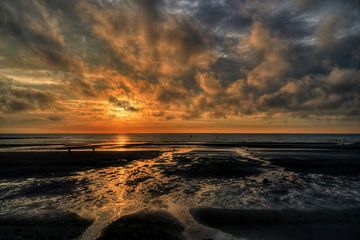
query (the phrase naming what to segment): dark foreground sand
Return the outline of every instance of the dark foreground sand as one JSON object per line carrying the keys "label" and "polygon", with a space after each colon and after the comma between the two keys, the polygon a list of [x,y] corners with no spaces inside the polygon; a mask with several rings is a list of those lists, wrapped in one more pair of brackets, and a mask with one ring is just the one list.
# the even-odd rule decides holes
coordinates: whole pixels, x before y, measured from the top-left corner
{"label": "dark foreground sand", "polygon": [[108,226],[104,231],[102,235],[98,240],[114,240],[118,239],[131,240],[184,240],[182,233],[184,228],[178,220],[168,213],[164,211],[149,211],[145,210],[129,215],[123,216]]}
{"label": "dark foreground sand", "polygon": [[194,218],[200,223],[229,233],[239,237],[246,237],[247,239],[288,240],[337,240],[341,239],[352,240],[356,240],[360,239],[360,209],[356,208],[339,210],[329,209],[315,210],[311,211],[307,210],[283,209],[279,210],[239,210],[208,208],[195,208],[190,210],[190,212]]}
{"label": "dark foreground sand", "polygon": [[352,149],[285,149],[276,149],[259,151],[255,151],[256,155],[265,159],[267,159],[274,165],[279,166],[291,171],[305,173],[325,174],[338,176],[343,175],[356,175],[360,174],[360,148],[354,148]]}
{"label": "dark foreground sand", "polygon": [[[194,208],[189,211],[199,223],[241,237],[254,240],[258,239],[279,240],[284,239],[305,240],[360,239],[360,208],[338,210],[334,209],[326,209],[309,211],[292,209],[250,210],[238,210],[206,208]],[[46,182],[39,185],[32,185],[14,194],[1,199],[6,201],[23,196],[29,197],[59,195],[73,190],[75,185],[80,183],[73,179],[64,179],[56,177],[71,175],[79,171],[91,169],[99,169],[112,166],[120,166],[137,159],[151,159],[160,155],[161,151],[127,151],[123,152],[73,152],[69,154],[65,152],[0,153],[0,178],[6,181],[17,180],[23,178],[48,178]],[[305,174],[314,173],[337,175],[355,175],[360,174],[360,150],[354,147],[350,149],[331,148],[323,149],[307,148],[303,146],[295,149],[281,148],[261,150],[251,149],[255,156],[267,160],[270,164],[265,167],[279,166],[288,170]],[[214,151],[204,154],[198,151],[194,151],[184,155],[174,156],[175,165],[169,165],[165,164],[159,168],[165,176],[181,177],[186,180],[197,181],[211,178],[224,179],[229,178],[240,179],[261,174],[265,168],[262,161],[257,161]],[[61,213],[48,216],[13,218],[0,218],[0,239],[72,239],[81,235],[93,221],[72,214]],[[145,240],[149,239],[170,240],[183,240],[184,226],[175,218],[168,213],[161,211],[144,211],[121,217],[107,227],[99,239],[112,239]],[[171,186],[171,182],[166,182],[167,187]]]}
{"label": "dark foreground sand", "polygon": [[[73,152],[69,154],[66,152],[22,152],[0,153],[0,180],[10,181],[27,178],[47,178],[47,181],[40,184],[31,185],[14,194],[4,197],[0,195],[0,200],[5,201],[23,197],[29,197],[53,196],[61,195],[73,190],[74,186],[83,183],[70,179],[63,179],[58,177],[71,175],[81,170],[94,169],[98,169],[106,167],[123,165],[133,160],[154,158],[160,155],[160,151],[128,151],[124,152]],[[21,216],[6,216],[0,217],[0,239],[75,239],[82,235],[85,230],[92,224],[92,220],[84,219],[73,213],[52,212],[44,215],[27,215],[25,211]]]}
{"label": "dark foreground sand", "polygon": [[22,178],[35,177],[45,177],[69,175],[75,172],[83,170],[101,168],[111,166],[117,166],[133,160],[142,159],[149,159],[154,158],[160,155],[161,151],[135,151],[113,152],[82,152],[72,152],[69,154],[66,152],[16,152],[0,153],[0,179]]}
{"label": "dark foreground sand", "polygon": [[261,173],[260,166],[261,168],[261,162],[247,159],[236,155],[229,151],[208,151],[195,150],[178,156],[174,154],[173,159],[176,163],[176,167],[164,165],[163,168],[163,173],[169,176],[174,175],[192,179],[204,179],[215,178],[219,179],[234,178],[244,178],[250,176],[255,176]]}
{"label": "dark foreground sand", "polygon": [[52,214],[33,217],[34,216],[22,217],[13,217],[5,218],[7,217],[0,218],[0,239],[4,240],[9,239],[46,239],[50,240],[63,239],[74,239],[78,237],[92,224],[92,220],[82,218],[74,213],[59,213],[57,214]]}

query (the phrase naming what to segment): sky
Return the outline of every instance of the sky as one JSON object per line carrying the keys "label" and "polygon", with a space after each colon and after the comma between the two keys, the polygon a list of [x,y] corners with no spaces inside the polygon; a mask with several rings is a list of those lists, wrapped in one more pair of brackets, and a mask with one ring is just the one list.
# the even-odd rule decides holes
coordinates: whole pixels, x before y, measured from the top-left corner
{"label": "sky", "polygon": [[179,0],[0,0],[0,132],[7,133],[108,132],[130,133],[137,132],[177,132],[312,133],[360,133],[360,0]]}

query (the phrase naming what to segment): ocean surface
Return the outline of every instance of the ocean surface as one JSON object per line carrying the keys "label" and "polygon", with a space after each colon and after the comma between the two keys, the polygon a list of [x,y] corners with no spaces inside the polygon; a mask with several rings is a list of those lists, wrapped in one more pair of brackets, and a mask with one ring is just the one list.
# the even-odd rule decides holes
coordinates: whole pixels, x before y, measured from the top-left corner
{"label": "ocean surface", "polygon": [[102,150],[121,150],[125,148],[140,148],[138,147],[155,148],[161,146],[187,145],[191,146],[205,144],[217,144],[256,143],[287,143],[291,142],[300,143],[336,143],[347,144],[360,142],[360,134],[194,134],[188,133],[186,134],[0,134],[0,151],[53,151],[62,150],[69,146],[87,146],[92,145],[96,146]]}
{"label": "ocean surface", "polygon": [[[119,151],[159,150],[163,152],[157,157],[150,159],[140,159],[123,165],[81,170],[65,175],[0,178],[0,217],[25,217],[62,212],[72,212],[81,216],[94,219],[94,223],[81,235],[80,239],[96,239],[104,228],[121,216],[147,208],[166,210],[176,217],[186,226],[185,233],[186,239],[264,239],[254,234],[241,237],[222,230],[205,226],[194,220],[188,210],[198,207],[209,207],[226,209],[271,210],[291,209],[304,210],[354,208],[360,207],[360,176],[356,173],[348,174],[347,169],[338,174],[326,166],[326,171],[318,171],[319,168],[298,168],[285,164],[300,160],[325,162],[330,161],[337,163],[342,160],[353,163],[359,160],[359,151],[340,148],[360,143],[360,135],[314,134],[30,134],[0,134],[0,152],[66,152],[68,147],[73,147],[73,151],[90,151],[88,147],[96,146],[96,151]],[[277,143],[285,144],[296,143],[296,147],[278,148]]]}

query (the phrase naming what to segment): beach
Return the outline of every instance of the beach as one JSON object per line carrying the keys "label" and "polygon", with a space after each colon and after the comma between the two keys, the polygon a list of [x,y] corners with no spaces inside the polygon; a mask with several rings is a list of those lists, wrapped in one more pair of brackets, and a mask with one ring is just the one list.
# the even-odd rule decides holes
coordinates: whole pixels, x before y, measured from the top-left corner
{"label": "beach", "polygon": [[65,151],[60,152],[2,152],[0,155],[0,178],[24,178],[35,177],[37,178],[53,176],[70,175],[75,172],[91,169],[95,169],[104,168],[108,166],[114,166],[123,165],[133,160],[153,158],[160,155],[161,151],[133,151],[111,152],[75,152],[69,153]]}
{"label": "beach", "polygon": [[360,0],[332,0],[320,1],[298,0],[71,0],[0,0],[0,240],[310,240],[360,240]]}
{"label": "beach", "polygon": [[[360,149],[357,140],[344,145],[336,142],[303,141],[304,136],[300,136],[301,141],[256,141],[231,141],[226,139],[234,136],[225,136],[225,141],[199,141],[200,136],[188,137],[187,141],[166,136],[169,140],[127,142],[126,145],[99,141],[79,144],[69,152],[67,148],[70,144],[43,145],[46,140],[42,139],[27,145],[14,150],[14,140],[0,147],[0,239],[177,239],[182,240],[203,239],[223,240],[244,239],[359,239],[360,233]],[[96,144],[96,149],[87,148]]]}

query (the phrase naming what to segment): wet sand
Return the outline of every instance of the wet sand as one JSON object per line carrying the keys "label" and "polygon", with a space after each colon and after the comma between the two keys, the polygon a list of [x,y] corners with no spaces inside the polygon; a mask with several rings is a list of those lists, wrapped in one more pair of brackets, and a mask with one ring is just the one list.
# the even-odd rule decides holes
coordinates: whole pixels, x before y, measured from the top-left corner
{"label": "wet sand", "polygon": [[[15,199],[30,199],[36,197],[50,197],[68,194],[70,192],[75,191],[76,187],[87,183],[68,178],[62,178],[62,176],[69,176],[81,171],[92,169],[100,169],[115,166],[123,166],[135,160],[150,159],[157,157],[162,153],[159,151],[128,151],[124,152],[71,152],[71,154],[64,152],[14,152],[0,153],[0,179],[8,181],[25,179],[28,178],[39,179],[46,178],[46,181],[38,184],[33,184],[16,193],[6,197],[0,196],[0,200],[5,201],[9,201]],[[41,213],[33,216],[25,213],[20,216],[8,216],[4,215],[0,217],[0,239],[75,239],[81,236],[86,229],[92,224],[93,220],[82,218],[75,213],[51,212],[45,214]]]}
{"label": "wet sand", "polygon": [[199,179],[216,178],[224,179],[231,178],[242,178],[259,175],[261,172],[260,168],[261,162],[252,160],[232,154],[231,152],[221,151],[203,151],[195,150],[186,154],[185,159],[183,153],[180,156],[174,155],[172,159],[176,161],[176,167],[172,166],[164,166],[164,174],[169,175],[181,176],[187,178]]}
{"label": "wet sand", "polygon": [[82,218],[74,213],[59,213],[55,214],[38,216],[18,217],[14,217],[8,218],[4,217],[0,218],[0,239],[19,239],[17,240],[26,239],[50,239],[54,240],[59,239],[75,239],[81,236],[82,233],[92,224],[93,220],[89,219]]}
{"label": "wet sand", "polygon": [[195,219],[200,223],[232,234],[239,237],[243,237],[247,239],[290,240],[336,240],[340,239],[355,240],[360,239],[360,209],[358,208],[337,210],[333,209],[308,210],[286,209],[267,210],[263,209],[249,209],[241,210],[206,208],[194,208],[189,211]]}
{"label": "wet sand", "polygon": [[97,239],[102,240],[117,240],[115,239],[138,240],[184,240],[182,233],[184,230],[184,226],[174,217],[168,213],[164,211],[152,211],[145,210],[132,214],[124,216],[120,218],[111,224],[104,230],[102,235]]}
{"label": "wet sand", "polygon": [[305,173],[312,173],[333,175],[337,176],[344,175],[355,175],[360,174],[360,148],[346,149],[319,149],[315,150],[311,149],[288,149],[278,149],[254,151],[256,155],[270,161],[273,165],[281,167],[291,171]]}
{"label": "wet sand", "polygon": [[[37,200],[40,207],[44,203],[40,200],[67,195],[71,197],[49,206],[61,206],[65,201],[75,199],[73,204],[81,206],[115,207],[119,204],[125,204],[116,209],[121,209],[133,200],[133,212],[149,207],[149,203],[158,203],[160,211],[152,211],[146,210],[124,216],[119,215],[105,224],[97,233],[101,233],[100,239],[167,239],[184,240],[183,232],[189,227],[181,221],[172,216],[167,204],[177,201],[186,206],[184,212],[190,213],[198,223],[230,234],[234,236],[250,239],[315,239],[360,239],[360,209],[352,205],[350,209],[341,205],[345,199],[343,194],[335,192],[321,196],[323,189],[330,191],[349,188],[345,195],[348,203],[358,204],[357,199],[351,202],[353,196],[357,196],[356,181],[360,172],[360,150],[353,146],[347,149],[325,145],[325,149],[318,149],[319,144],[296,145],[291,147],[273,144],[271,148],[267,146],[248,147],[240,149],[227,146],[180,150],[171,152],[151,151],[97,152],[86,151],[62,152],[38,152],[0,153],[0,180],[16,183],[8,187],[6,197],[0,196],[0,200],[6,205],[11,202],[18,206],[27,205],[21,201]],[[91,225],[92,220],[84,219],[75,214],[57,213],[30,218],[24,209],[23,217],[0,218],[0,234],[0,239],[75,239]],[[327,209],[319,209],[320,204],[316,204],[316,210],[301,210],[304,203],[319,201],[335,195],[340,199]],[[28,177],[36,180],[12,192],[11,190],[17,182],[26,181]],[[265,203],[271,208],[255,209]],[[298,200],[305,193],[309,194],[307,198]],[[83,193],[88,199],[76,198]],[[215,208],[201,208],[197,206],[209,206]],[[292,208],[278,208],[285,205]],[[193,200],[192,205],[185,205]],[[112,213],[116,213],[115,209],[111,208]],[[150,161],[133,161],[146,159]],[[295,180],[289,180],[295,175]],[[247,202],[246,197],[252,198]],[[325,182],[324,186],[318,184]]]}
{"label": "wet sand", "polygon": [[97,169],[112,166],[118,166],[137,159],[149,159],[157,157],[162,153],[159,151],[134,151],[112,152],[83,152],[79,151],[70,153],[64,152],[0,152],[0,179],[16,178],[43,177],[70,175],[75,172],[90,169]]}

